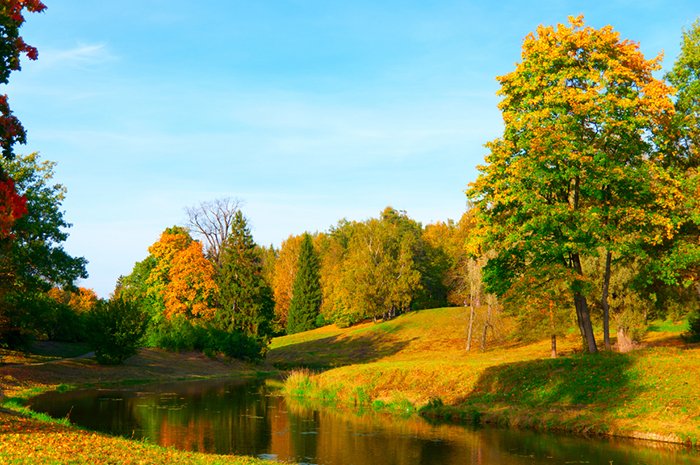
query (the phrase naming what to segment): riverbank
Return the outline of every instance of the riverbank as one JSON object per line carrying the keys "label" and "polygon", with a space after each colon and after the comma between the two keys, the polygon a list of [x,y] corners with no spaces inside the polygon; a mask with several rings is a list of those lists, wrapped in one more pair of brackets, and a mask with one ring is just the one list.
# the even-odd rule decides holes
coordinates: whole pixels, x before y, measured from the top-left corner
{"label": "riverbank", "polygon": [[268,359],[279,367],[303,366],[326,370],[319,373],[304,371],[293,374],[286,383],[286,392],[328,404],[340,403],[404,413],[418,412],[429,418],[452,422],[485,423],[547,431],[634,438],[697,445],[700,438],[700,405],[697,388],[700,384],[700,344],[685,345],[680,338],[681,325],[664,325],[647,334],[644,347],[627,354],[603,353],[593,356],[580,354],[578,337],[573,336],[559,341],[561,358],[549,359],[549,341],[526,344],[502,343],[483,352],[475,349],[468,353],[464,350],[466,319],[465,309],[436,309],[406,314],[392,321],[343,329],[328,327],[274,340]]}
{"label": "riverbank", "polygon": [[21,354],[3,354],[6,365],[0,366],[0,386],[3,407],[0,411],[0,464],[105,463],[132,464],[168,464],[172,463],[197,464],[262,465],[275,463],[248,457],[225,456],[186,452],[88,431],[72,426],[66,421],[53,421],[43,415],[34,415],[22,408],[28,398],[46,391],[83,387],[225,377],[252,377],[259,374],[259,368],[237,361],[210,359],[199,353],[173,353],[155,349],[141,349],[138,354],[119,366],[100,366],[90,356],[65,359],[42,356],[25,357]]}

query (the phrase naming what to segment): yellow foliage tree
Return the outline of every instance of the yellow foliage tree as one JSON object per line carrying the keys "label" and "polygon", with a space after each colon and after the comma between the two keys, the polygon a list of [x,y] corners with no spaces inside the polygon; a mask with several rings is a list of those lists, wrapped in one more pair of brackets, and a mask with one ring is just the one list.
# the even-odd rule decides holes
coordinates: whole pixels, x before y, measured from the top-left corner
{"label": "yellow foliage tree", "polygon": [[282,243],[274,268],[273,287],[275,306],[275,321],[282,328],[286,328],[288,312],[291,304],[293,283],[296,275],[297,265],[302,237],[291,235]]}
{"label": "yellow foliage tree", "polygon": [[165,317],[170,318],[180,314],[188,319],[195,318],[207,319],[213,316],[217,288],[214,278],[214,269],[211,263],[204,255],[201,243],[194,241],[184,228],[176,226],[165,230],[161,235],[159,240],[150,247],[149,251],[155,260],[155,264],[146,281],[148,285],[148,294],[163,304],[162,312]]}
{"label": "yellow foliage tree", "polygon": [[164,291],[165,316],[171,318],[176,315],[181,315],[189,319],[194,318],[211,319],[215,314],[214,302],[217,290],[217,286],[214,277],[214,268],[212,264],[204,255],[201,243],[193,240],[186,248],[173,255],[169,271],[169,281]]}

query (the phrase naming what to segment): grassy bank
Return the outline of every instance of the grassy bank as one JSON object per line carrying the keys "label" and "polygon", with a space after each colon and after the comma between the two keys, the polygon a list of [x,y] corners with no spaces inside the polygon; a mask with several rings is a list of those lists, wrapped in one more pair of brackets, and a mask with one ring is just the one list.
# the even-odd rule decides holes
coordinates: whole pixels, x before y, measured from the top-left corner
{"label": "grassy bank", "polygon": [[344,329],[329,327],[274,340],[269,360],[281,367],[304,366],[314,369],[329,368],[317,374],[301,371],[288,379],[286,386],[289,393],[316,399],[321,402],[369,406],[403,412],[418,410],[425,416],[455,421],[492,423],[545,430],[620,436],[697,444],[700,437],[700,405],[697,388],[700,384],[700,345],[684,345],[679,337],[680,326],[658,325],[647,337],[646,346],[629,354],[607,353],[591,356],[578,353],[580,345],[576,336],[560,341],[560,359],[549,359],[549,341],[527,344],[503,344],[485,351],[464,352],[466,317],[463,309],[436,309],[404,315],[393,321]]}
{"label": "grassy bank", "polygon": [[112,367],[100,366],[91,357],[81,358],[61,359],[55,351],[48,355],[39,353],[34,355],[2,353],[5,365],[0,366],[0,388],[2,395],[0,414],[0,464],[53,464],[57,463],[112,464],[167,464],[172,463],[195,464],[265,464],[274,463],[247,457],[237,457],[185,452],[84,430],[70,425],[66,420],[53,420],[44,415],[32,412],[24,406],[30,397],[46,391],[101,385],[130,384],[139,382],[230,377],[256,376],[256,368],[241,362],[214,360],[197,353],[176,354],[154,349],[144,349],[121,366]]}

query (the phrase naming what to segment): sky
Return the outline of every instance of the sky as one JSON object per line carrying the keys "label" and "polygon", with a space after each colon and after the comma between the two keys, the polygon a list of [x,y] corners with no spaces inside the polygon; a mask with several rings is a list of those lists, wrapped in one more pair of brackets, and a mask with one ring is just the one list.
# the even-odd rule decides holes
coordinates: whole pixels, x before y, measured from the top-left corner
{"label": "sky", "polygon": [[403,211],[424,224],[458,218],[467,209],[465,192],[485,154],[484,144],[502,132],[495,77],[514,70],[524,37],[540,24],[564,23],[569,15],[585,14],[586,23],[597,28],[610,24],[625,38],[638,42],[647,59],[665,52],[664,69],[670,68],[678,54],[681,34],[700,14],[697,0],[534,1],[254,0],[122,0],[118,1],[44,0],[48,8],[43,14],[29,14],[21,35],[39,50],[39,61],[24,63],[0,92],[9,94],[11,106],[28,131],[28,144],[15,148],[18,153],[40,152],[43,159],[57,162],[55,180],[69,189],[62,208],[71,226],[65,248],[71,254],[87,258],[90,277],[79,283],[108,298],[119,276],[129,274],[166,227],[186,222],[185,207],[228,196],[241,200],[256,243],[279,246],[289,235],[326,230],[341,219],[362,220],[376,216],[387,205]]}

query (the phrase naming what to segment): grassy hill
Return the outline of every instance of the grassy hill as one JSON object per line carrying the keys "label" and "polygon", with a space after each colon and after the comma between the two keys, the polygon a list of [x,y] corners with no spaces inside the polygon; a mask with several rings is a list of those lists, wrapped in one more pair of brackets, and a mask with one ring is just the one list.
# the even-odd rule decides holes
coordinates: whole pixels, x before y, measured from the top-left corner
{"label": "grassy hill", "polygon": [[700,345],[684,345],[680,339],[681,325],[659,324],[652,327],[642,348],[629,354],[603,353],[594,356],[581,354],[579,338],[574,335],[559,342],[560,358],[550,359],[549,340],[529,344],[503,343],[485,350],[465,351],[467,315],[463,308],[445,308],[409,313],[394,320],[377,324],[369,323],[343,329],[331,326],[275,339],[267,359],[280,368],[306,367],[319,372],[296,372],[287,380],[286,387],[291,394],[314,398],[329,403],[341,403],[409,411],[419,408],[424,415],[458,421],[477,421],[540,429],[634,437],[697,444],[700,434]]}

